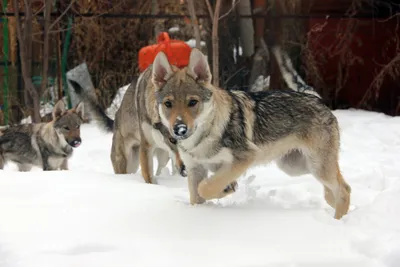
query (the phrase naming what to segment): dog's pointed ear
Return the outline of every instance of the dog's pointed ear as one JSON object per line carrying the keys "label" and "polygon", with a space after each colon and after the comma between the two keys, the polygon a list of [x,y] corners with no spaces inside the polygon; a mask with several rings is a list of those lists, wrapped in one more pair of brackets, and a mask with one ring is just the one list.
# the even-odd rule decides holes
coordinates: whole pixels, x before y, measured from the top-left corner
{"label": "dog's pointed ear", "polygon": [[152,76],[152,81],[157,90],[158,89],[162,87],[170,77],[173,72],[173,71],[167,57],[164,52],[160,51],[155,58],[153,63]]}
{"label": "dog's pointed ear", "polygon": [[201,81],[206,83],[210,83],[212,79],[212,74],[211,74],[209,65],[206,57],[199,49],[193,48],[191,52],[188,67],[188,74],[198,81]]}
{"label": "dog's pointed ear", "polygon": [[84,116],[84,104],[85,103],[81,102],[77,104],[75,108],[75,111],[83,120]]}
{"label": "dog's pointed ear", "polygon": [[66,110],[65,105],[62,99],[60,100],[56,103],[56,104],[53,109],[52,115],[53,119],[54,120],[58,119],[65,111]]}

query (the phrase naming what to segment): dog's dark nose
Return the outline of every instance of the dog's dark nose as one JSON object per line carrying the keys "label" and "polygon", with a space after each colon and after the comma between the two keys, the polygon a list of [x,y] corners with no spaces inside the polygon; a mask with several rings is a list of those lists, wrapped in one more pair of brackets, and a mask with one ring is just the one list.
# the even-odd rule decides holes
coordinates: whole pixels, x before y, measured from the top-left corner
{"label": "dog's dark nose", "polygon": [[185,124],[181,123],[177,123],[176,125],[175,123],[174,129],[173,127],[174,133],[177,136],[184,136],[187,132],[187,126]]}
{"label": "dog's dark nose", "polygon": [[72,147],[73,146],[74,147],[78,147],[81,143],[82,141],[80,137],[79,137],[75,139],[71,142]]}

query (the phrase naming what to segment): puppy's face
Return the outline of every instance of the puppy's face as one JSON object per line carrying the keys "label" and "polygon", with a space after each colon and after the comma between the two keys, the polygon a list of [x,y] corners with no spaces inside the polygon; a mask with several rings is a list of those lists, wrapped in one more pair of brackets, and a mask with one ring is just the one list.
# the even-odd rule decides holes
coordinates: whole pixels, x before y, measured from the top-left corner
{"label": "puppy's face", "polygon": [[204,56],[200,51],[193,48],[188,67],[177,71],[173,72],[165,55],[161,51],[157,56],[154,62],[152,80],[157,90],[156,91],[159,108],[159,113],[163,124],[166,126],[173,137],[178,140],[182,140],[191,136],[198,127],[198,123],[210,107],[212,92],[205,86],[210,82],[211,78],[208,64]]}
{"label": "puppy's face", "polygon": [[78,104],[76,107],[70,110],[66,110],[64,104],[61,99],[54,108],[53,114],[54,128],[60,135],[64,137],[67,143],[74,148],[79,147],[82,141],[80,135],[80,126],[83,122],[83,103]]}

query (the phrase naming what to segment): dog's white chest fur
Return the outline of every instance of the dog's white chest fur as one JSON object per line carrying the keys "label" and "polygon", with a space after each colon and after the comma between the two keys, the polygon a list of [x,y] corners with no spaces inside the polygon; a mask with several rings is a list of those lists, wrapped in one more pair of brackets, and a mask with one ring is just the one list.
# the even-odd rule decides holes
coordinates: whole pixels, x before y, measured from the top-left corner
{"label": "dog's white chest fur", "polygon": [[155,129],[149,124],[145,122],[143,122],[142,125],[147,141],[152,145],[156,145],[155,146],[170,152],[170,148],[166,144],[163,136],[159,130]]}
{"label": "dog's white chest fur", "polygon": [[186,151],[179,149],[180,155],[185,165],[192,166],[198,165],[200,164],[208,168],[210,166],[230,164],[232,163],[233,159],[232,151],[228,148],[223,148],[215,154],[211,156],[207,156],[212,149],[213,148],[208,147],[206,142],[198,145],[194,150],[190,151]]}

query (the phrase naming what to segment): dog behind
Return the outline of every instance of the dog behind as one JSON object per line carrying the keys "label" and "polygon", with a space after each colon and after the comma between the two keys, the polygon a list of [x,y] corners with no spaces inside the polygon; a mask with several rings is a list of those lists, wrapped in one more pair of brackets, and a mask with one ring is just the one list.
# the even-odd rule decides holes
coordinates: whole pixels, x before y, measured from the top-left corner
{"label": "dog behind", "polygon": [[[250,93],[239,91],[225,91],[211,85],[211,73],[205,56],[198,49],[192,49],[188,67],[174,72],[164,53],[160,52],[155,58],[152,77],[152,81],[156,89],[159,113],[162,122],[178,143],[179,152],[188,170],[190,200],[191,204],[202,203],[206,200],[225,197],[236,190],[237,179],[250,167],[276,161],[279,168],[289,175],[295,176],[310,173],[324,186],[326,202],[335,209],[335,218],[339,219],[348,212],[351,188],[342,177],[338,162],[340,139],[337,119],[315,94],[301,93],[294,90],[269,90],[264,92]],[[209,170],[216,172],[207,180]]]}
{"label": "dog behind", "polygon": [[68,161],[73,153],[73,148],[77,148],[82,142],[80,135],[80,126],[83,121],[84,108],[83,103],[78,104],[76,107],[70,110],[66,110],[64,102],[60,99],[54,107],[52,115],[53,120],[48,123],[27,124],[3,128],[0,133],[0,168],[3,169],[6,162],[12,161],[17,164],[19,171],[27,171],[31,170],[32,166],[37,166],[42,168],[46,171],[59,169],[68,170]]}
{"label": "dog behind", "polygon": [[[153,169],[153,161],[152,157],[155,153],[159,164],[155,175],[161,174],[161,169],[165,167],[171,157],[173,164],[173,172],[178,169],[182,176],[186,176],[185,169],[176,147],[176,142],[169,134],[169,132],[164,130],[165,127],[159,122],[158,115],[155,109],[156,104],[151,96],[155,91],[147,80],[151,71],[151,66],[142,73],[137,81],[130,84],[115,115],[115,120],[110,119],[99,105],[94,97],[86,94],[79,84],[71,80],[70,81],[76,93],[80,96],[90,109],[91,113],[94,117],[106,131],[113,131],[113,138],[111,151],[110,155],[115,174],[136,173],[140,162],[143,177],[147,183],[152,183]],[[158,145],[154,140],[153,136],[157,136],[158,140]]]}
{"label": "dog behind", "polygon": [[272,37],[267,39],[268,44],[267,48],[264,42],[262,42],[264,45],[266,50],[270,49],[276,60],[283,78],[289,88],[295,91],[314,95],[320,98],[322,97],[316,92],[314,88],[307,84],[305,82],[298,73],[293,66],[292,62],[290,58],[286,52],[282,50],[280,46],[276,44],[275,40]]}

